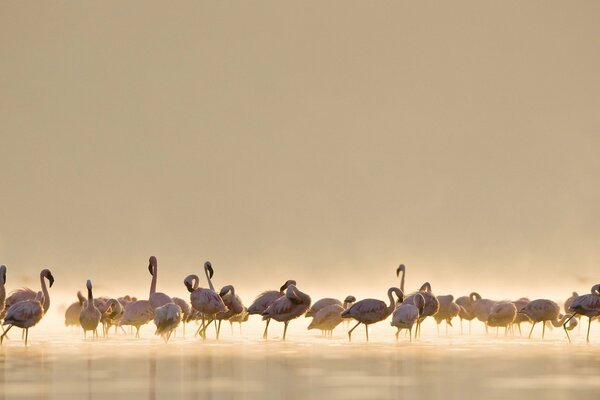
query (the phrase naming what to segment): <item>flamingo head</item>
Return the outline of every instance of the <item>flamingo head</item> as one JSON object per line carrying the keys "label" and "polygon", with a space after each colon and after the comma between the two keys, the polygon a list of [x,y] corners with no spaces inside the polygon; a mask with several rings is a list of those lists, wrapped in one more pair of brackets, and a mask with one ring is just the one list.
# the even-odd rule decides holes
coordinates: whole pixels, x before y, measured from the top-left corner
{"label": "flamingo head", "polygon": [[356,302],[356,298],[354,296],[350,295],[345,298],[344,303],[348,305],[353,303]]}
{"label": "flamingo head", "polygon": [[184,285],[185,285],[189,293],[190,291],[190,293],[194,292],[194,289],[192,284],[191,281],[186,278],[184,281]]}
{"label": "flamingo head", "polygon": [[222,287],[219,293],[219,296],[222,297],[223,297],[234,288],[233,287],[232,285],[227,285],[223,287]]}
{"label": "flamingo head", "polygon": [[157,260],[155,256],[151,256],[149,259],[149,263],[148,268],[151,275],[154,275],[154,269],[156,268],[157,264]]}
{"label": "flamingo head", "polygon": [[0,265],[0,276],[2,276],[2,283],[5,284],[6,282],[6,271],[7,269],[5,265]]}
{"label": "flamingo head", "polygon": [[425,300],[423,296],[419,293],[416,293],[413,299],[413,303],[417,308],[419,311],[419,315],[422,315],[424,308],[425,304]]}
{"label": "flamingo head", "polygon": [[92,289],[92,284],[91,280],[88,279],[86,283],[86,287],[89,291],[90,290]]}
{"label": "flamingo head", "polygon": [[600,295],[600,284],[597,284],[593,286],[591,290],[591,293],[595,295]]}
{"label": "flamingo head", "polygon": [[400,264],[396,271],[397,278],[400,274],[400,272],[405,272],[406,267],[405,266],[404,264]]}
{"label": "flamingo head", "polygon": [[41,273],[42,276],[48,279],[49,283],[49,286],[52,287],[54,282],[54,278],[50,270],[48,269],[44,269]]}
{"label": "flamingo head", "polygon": [[280,288],[280,292],[283,292],[291,285],[297,286],[295,285],[297,284],[295,280],[287,280]]}
{"label": "flamingo head", "polygon": [[212,265],[209,261],[206,261],[204,265],[205,271],[208,271],[209,277],[211,280],[214,274],[214,271]]}

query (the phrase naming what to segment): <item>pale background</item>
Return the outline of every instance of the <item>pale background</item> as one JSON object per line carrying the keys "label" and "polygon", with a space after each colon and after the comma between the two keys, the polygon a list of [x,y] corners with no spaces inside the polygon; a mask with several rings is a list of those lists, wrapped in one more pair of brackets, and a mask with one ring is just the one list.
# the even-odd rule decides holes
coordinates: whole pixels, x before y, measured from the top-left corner
{"label": "pale background", "polygon": [[216,285],[235,284],[247,302],[257,293],[293,277],[309,293],[384,296],[386,288],[397,282],[394,271],[400,261],[408,265],[407,285],[410,290],[430,279],[436,293],[478,291],[503,296],[526,294],[565,297],[574,289],[585,291],[598,280],[600,248],[600,1],[408,2],[303,1],[175,2],[138,1],[66,2],[2,1],[0,7],[0,260],[9,267],[7,286],[36,285],[39,269],[50,265],[57,280],[53,292],[71,295],[91,277],[99,290],[146,295],[150,279],[146,267],[150,254],[160,259],[159,289],[185,295],[182,279],[209,259],[214,263]]}

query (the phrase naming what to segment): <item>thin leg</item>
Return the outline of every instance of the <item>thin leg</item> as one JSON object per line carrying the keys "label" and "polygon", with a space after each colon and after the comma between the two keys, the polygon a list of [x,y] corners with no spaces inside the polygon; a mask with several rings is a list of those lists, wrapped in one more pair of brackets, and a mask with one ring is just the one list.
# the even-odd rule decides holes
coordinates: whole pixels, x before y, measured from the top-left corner
{"label": "thin leg", "polygon": [[219,320],[217,328],[216,337],[217,341],[219,339],[221,324],[222,320]]}
{"label": "thin leg", "polygon": [[363,324],[365,325],[366,334],[366,338],[367,342],[369,341],[369,337],[368,326],[367,324]]}
{"label": "thin leg", "polygon": [[488,335],[489,331],[488,333],[488,325],[487,321],[483,324],[485,324],[486,335]]}
{"label": "thin leg", "polygon": [[287,322],[284,322],[284,328],[283,337],[283,341],[287,340],[286,339],[286,334],[289,321],[285,321]]}
{"label": "thin leg", "polygon": [[357,324],[352,328],[348,331],[349,342],[350,341],[351,343],[351,335],[353,330],[359,325],[360,325],[361,322],[357,322]]}
{"label": "thin leg", "polygon": [[589,343],[589,339],[590,329],[592,321],[592,317],[589,317],[588,330],[587,329],[586,343]]}
{"label": "thin leg", "polygon": [[542,335],[542,339],[544,339],[545,335],[545,331],[546,321],[542,321],[543,326]]}
{"label": "thin leg", "polygon": [[413,343],[412,342],[412,327],[408,329],[409,333],[409,342]]}
{"label": "thin leg", "polygon": [[400,328],[398,328],[396,334],[395,333],[396,341],[397,343],[398,341],[399,334],[400,332]]}
{"label": "thin leg", "polygon": [[139,340],[140,336],[139,334],[140,326],[136,326],[136,338],[138,338]]}
{"label": "thin leg", "polygon": [[25,346],[27,346],[28,342],[28,328],[26,328],[25,331]]}
{"label": "thin leg", "polygon": [[445,330],[445,335],[448,336],[448,321],[446,321]]}
{"label": "thin leg", "polygon": [[521,325],[521,323],[518,323],[519,335],[522,336]]}
{"label": "thin leg", "polygon": [[437,336],[439,337],[440,336],[439,327],[439,323],[436,324],[437,332]]}
{"label": "thin leg", "polygon": [[498,338],[499,332],[499,326],[497,326],[496,338],[497,336]]}
{"label": "thin leg", "polygon": [[228,321],[230,322],[230,328],[231,334],[233,337],[234,332],[233,323],[232,321]]}
{"label": "thin leg", "polygon": [[532,333],[535,326],[536,322],[532,322],[532,325],[528,338],[531,339]]}
{"label": "thin leg", "polygon": [[266,321],[266,324],[265,329],[263,335],[263,339],[265,339],[266,340],[268,336],[268,327],[270,322],[270,318],[269,317]]}
{"label": "thin leg", "polygon": [[463,320],[461,317],[460,319],[461,335],[463,335]]}
{"label": "thin leg", "polygon": [[563,328],[565,332],[568,339],[569,343],[571,342],[570,336],[567,330],[567,325],[570,321],[571,319],[575,317],[575,314],[572,314],[565,322],[563,325]]}
{"label": "thin leg", "polygon": [[469,320],[469,335],[471,335],[471,332],[472,320]]}
{"label": "thin leg", "polygon": [[0,344],[2,343],[5,337],[9,331],[13,326],[14,325],[9,325],[8,327],[0,337]]}

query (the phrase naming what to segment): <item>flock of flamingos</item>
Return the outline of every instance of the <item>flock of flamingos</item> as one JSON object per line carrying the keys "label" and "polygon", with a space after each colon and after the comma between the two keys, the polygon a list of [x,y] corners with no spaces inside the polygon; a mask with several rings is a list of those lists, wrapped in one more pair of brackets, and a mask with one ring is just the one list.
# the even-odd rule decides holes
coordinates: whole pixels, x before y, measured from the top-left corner
{"label": "flock of flamingos", "polygon": [[[536,324],[542,322],[542,339],[547,324],[563,328],[570,342],[569,332],[578,324],[576,317],[585,316],[589,318],[586,341],[589,342],[590,327],[592,320],[600,315],[600,284],[593,285],[589,294],[579,295],[575,292],[564,302],[565,315],[560,314],[560,306],[552,300],[521,298],[515,301],[499,301],[483,298],[476,292],[455,299],[452,295],[435,296],[429,283],[425,282],[417,292],[405,296],[404,286],[406,267],[400,264],[395,274],[401,278],[399,287],[391,287],[387,292],[389,304],[377,299],[365,299],[358,301],[350,295],[343,302],[332,298],[321,299],[311,305],[311,297],[299,290],[294,280],[288,280],[277,290],[269,290],[260,294],[248,308],[243,305],[233,286],[227,285],[217,292],[211,280],[215,271],[209,261],[203,266],[209,288],[200,287],[200,278],[196,275],[188,275],[183,282],[190,294],[190,302],[156,291],[158,267],[156,256],[149,259],[148,269],[152,277],[148,300],[140,300],[127,296],[118,298],[94,297],[91,280],[87,281],[87,299],[78,291],[78,301],[69,306],[65,314],[65,325],[82,327],[85,336],[91,330],[93,337],[98,337],[97,328],[101,326],[106,337],[111,327],[131,326],[136,328],[136,338],[141,326],[153,321],[156,326],[156,333],[167,341],[178,326],[194,320],[200,324],[196,334],[206,339],[208,327],[214,322],[218,340],[222,321],[243,323],[251,314],[259,314],[266,323],[263,338],[267,338],[268,327],[271,319],[284,323],[283,341],[285,338],[289,322],[303,315],[313,318],[307,329],[318,329],[328,336],[343,320],[354,319],[357,323],[347,332],[350,342],[352,333],[360,324],[364,325],[368,342],[368,326],[387,319],[392,314],[391,326],[397,328],[396,341],[401,330],[406,329],[410,339],[420,336],[420,325],[426,317],[433,317],[438,325],[445,321],[447,329],[454,317],[460,317],[462,333],[463,320],[471,321],[477,319],[485,324],[486,333],[490,327],[505,328],[505,336],[516,325],[521,332],[521,322],[532,322],[530,337]],[[6,298],[6,266],[0,264],[0,316],[3,332],[0,338],[0,344],[13,326],[21,328],[27,346],[28,330],[40,321],[51,305],[46,279],[51,288],[55,280],[50,270],[45,269],[40,272],[41,292],[25,288],[15,290]]]}

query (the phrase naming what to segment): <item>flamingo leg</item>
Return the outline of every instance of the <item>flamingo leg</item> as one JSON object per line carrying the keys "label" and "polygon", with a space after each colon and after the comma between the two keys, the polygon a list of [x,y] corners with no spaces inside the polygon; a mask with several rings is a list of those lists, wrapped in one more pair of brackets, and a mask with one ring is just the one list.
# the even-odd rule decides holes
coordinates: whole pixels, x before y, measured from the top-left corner
{"label": "flamingo leg", "polygon": [[536,322],[533,322],[532,325],[528,338],[531,339],[532,333],[534,328],[536,324]]}
{"label": "flamingo leg", "polygon": [[471,335],[471,326],[472,320],[469,320],[469,335]]}
{"label": "flamingo leg", "polygon": [[589,317],[588,329],[587,330],[586,343],[589,343],[589,339],[590,329],[592,321],[592,317]]}
{"label": "flamingo leg", "polygon": [[569,343],[571,343],[570,335],[569,334],[566,327],[567,327],[567,325],[570,321],[571,319],[575,317],[575,314],[572,314],[565,322],[563,325],[563,328],[565,332],[568,339]]}
{"label": "flamingo leg", "polygon": [[270,318],[267,318],[266,323],[265,329],[263,335],[263,339],[265,339],[266,340],[268,336],[268,327],[270,322]]}
{"label": "flamingo leg", "polygon": [[216,331],[217,339],[218,341],[219,329],[218,324],[216,319],[216,315],[213,315],[212,317],[212,321],[214,321],[215,331]]}
{"label": "flamingo leg", "polygon": [[368,343],[369,341],[369,337],[368,326],[367,324],[363,324],[365,325],[366,335],[366,339]]}
{"label": "flamingo leg", "polygon": [[233,323],[232,321],[228,321],[230,322],[230,328],[231,334],[233,337],[234,332]]}
{"label": "flamingo leg", "polygon": [[0,344],[2,343],[5,337],[9,331],[13,326],[14,325],[9,325],[8,327],[0,337]]}
{"label": "flamingo leg", "polygon": [[541,326],[543,326],[542,335],[542,339],[544,339],[545,335],[545,331],[546,321],[542,321],[543,325]]}
{"label": "flamingo leg", "polygon": [[28,342],[28,328],[26,328],[25,331],[25,346],[27,346]]}
{"label": "flamingo leg", "polygon": [[239,322],[239,332],[241,336],[242,333],[242,322]]}
{"label": "flamingo leg", "polygon": [[521,325],[520,321],[517,325],[518,325],[519,333],[520,336],[522,336]]}
{"label": "flamingo leg", "polygon": [[413,343],[412,342],[412,325],[411,328],[408,329],[409,335],[409,342]]}
{"label": "flamingo leg", "polygon": [[286,334],[288,326],[289,321],[285,321],[284,324],[283,341],[287,340],[286,339]]}
{"label": "flamingo leg", "polygon": [[136,326],[136,338],[138,338],[139,340],[140,336],[139,334],[140,326]]}
{"label": "flamingo leg", "polygon": [[463,335],[463,320],[461,317],[460,319],[461,335]]}
{"label": "flamingo leg", "polygon": [[399,335],[400,331],[400,328],[398,328],[396,333],[395,334],[396,342],[398,342]]}
{"label": "flamingo leg", "polygon": [[[220,332],[222,320],[219,320],[217,330],[216,335],[217,341],[219,338]],[[216,321],[215,322],[216,324]]]}
{"label": "flamingo leg", "polygon": [[351,336],[352,332],[357,326],[361,324],[361,322],[357,322],[357,324],[352,328],[348,331],[349,342],[350,341],[351,343]]}

